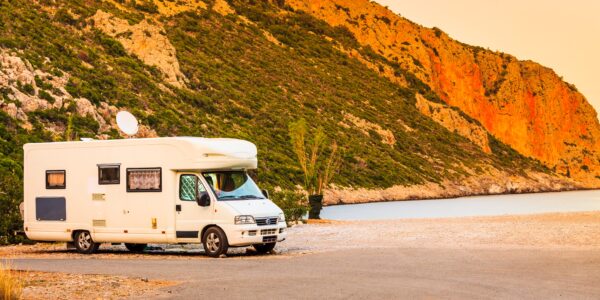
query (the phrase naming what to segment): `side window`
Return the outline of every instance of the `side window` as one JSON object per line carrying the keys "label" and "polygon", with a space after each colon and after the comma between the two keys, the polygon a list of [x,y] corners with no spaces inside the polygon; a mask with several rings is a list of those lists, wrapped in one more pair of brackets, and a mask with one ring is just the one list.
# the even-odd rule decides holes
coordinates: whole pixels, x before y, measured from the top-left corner
{"label": "side window", "polygon": [[98,183],[101,185],[116,184],[120,184],[120,165],[118,164],[108,164],[104,165],[98,165]]}
{"label": "side window", "polygon": [[127,192],[162,192],[162,168],[127,168]]}
{"label": "side window", "polygon": [[49,170],[47,171],[46,172],[46,189],[65,189],[66,187],[66,171],[64,170]]}
{"label": "side window", "polygon": [[179,198],[184,201],[196,201],[196,190],[198,190],[198,195],[207,191],[204,186],[199,180],[199,178],[195,175],[189,174],[185,174],[180,176]]}

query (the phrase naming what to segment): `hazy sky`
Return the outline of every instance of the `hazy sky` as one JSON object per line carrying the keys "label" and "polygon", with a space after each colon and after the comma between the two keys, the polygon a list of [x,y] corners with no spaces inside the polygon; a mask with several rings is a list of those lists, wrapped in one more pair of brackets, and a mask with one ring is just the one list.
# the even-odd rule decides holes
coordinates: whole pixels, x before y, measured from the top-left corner
{"label": "hazy sky", "polygon": [[454,38],[463,42],[509,53],[522,60],[531,59],[553,69],[568,82],[575,84],[597,111],[600,111],[600,0],[594,0],[456,0],[375,0],[402,16],[427,27],[437,26]]}

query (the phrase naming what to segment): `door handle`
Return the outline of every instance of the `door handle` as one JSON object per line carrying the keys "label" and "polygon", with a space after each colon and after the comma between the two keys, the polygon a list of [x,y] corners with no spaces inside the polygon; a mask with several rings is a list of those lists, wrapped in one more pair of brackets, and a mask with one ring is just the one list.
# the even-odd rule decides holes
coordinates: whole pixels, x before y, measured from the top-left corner
{"label": "door handle", "polygon": [[177,204],[176,207],[176,211],[179,212],[180,212],[182,208],[180,204]]}

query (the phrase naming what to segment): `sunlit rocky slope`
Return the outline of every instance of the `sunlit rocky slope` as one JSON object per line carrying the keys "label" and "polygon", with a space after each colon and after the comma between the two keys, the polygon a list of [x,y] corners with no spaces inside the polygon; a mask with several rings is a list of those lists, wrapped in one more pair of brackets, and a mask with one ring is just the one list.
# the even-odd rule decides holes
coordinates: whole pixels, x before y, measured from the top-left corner
{"label": "sunlit rocky slope", "polygon": [[113,120],[117,110],[128,109],[141,119],[142,129],[138,137],[184,135],[243,138],[255,142],[259,149],[259,182],[268,187],[295,188],[301,177],[290,147],[286,129],[290,121],[305,117],[312,127],[321,127],[344,148],[344,163],[325,199],[330,203],[566,189],[596,185],[598,123],[594,111],[574,87],[563,82],[553,72],[534,63],[517,61],[514,57],[460,44],[438,30],[423,28],[369,1],[188,1],[12,0],[0,3],[0,204],[13,213],[21,196],[22,144],[27,142],[72,140],[84,137],[121,138]]}
{"label": "sunlit rocky slope", "polygon": [[344,26],[353,33],[361,45],[368,45],[376,52],[384,56],[391,63],[397,63],[427,84],[445,103],[458,108],[481,123],[486,130],[524,155],[538,159],[558,173],[575,179],[589,186],[598,186],[599,165],[600,127],[595,111],[574,86],[565,82],[552,70],[531,61],[520,61],[508,54],[494,52],[477,47],[466,45],[454,40],[437,28],[425,28],[406,19],[377,4],[367,0],[289,0],[285,2],[295,9],[305,11],[333,26]]}

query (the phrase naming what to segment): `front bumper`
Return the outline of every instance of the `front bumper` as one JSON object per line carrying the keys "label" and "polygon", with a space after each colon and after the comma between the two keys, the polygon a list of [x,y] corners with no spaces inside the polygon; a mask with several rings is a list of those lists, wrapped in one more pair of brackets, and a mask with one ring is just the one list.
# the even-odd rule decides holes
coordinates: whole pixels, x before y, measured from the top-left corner
{"label": "front bumper", "polygon": [[255,224],[241,225],[229,225],[223,228],[227,236],[228,242],[230,246],[248,246],[248,245],[265,243],[278,242],[285,240],[287,236],[287,226],[285,222],[279,222],[277,225],[259,226]]}

